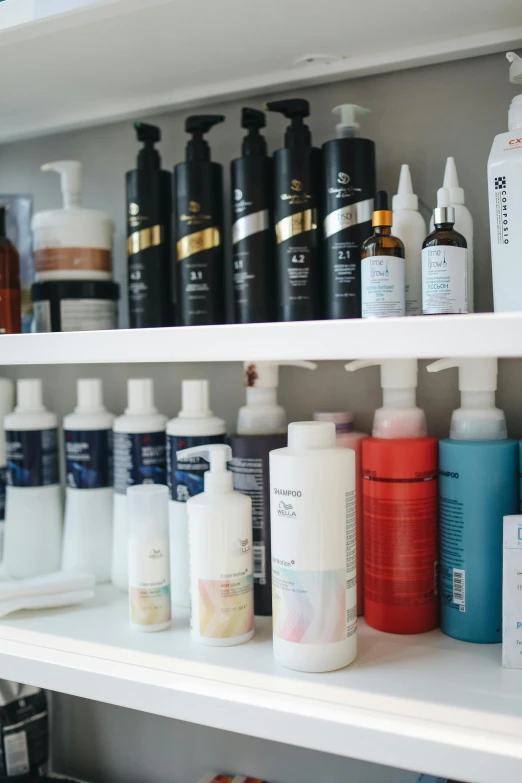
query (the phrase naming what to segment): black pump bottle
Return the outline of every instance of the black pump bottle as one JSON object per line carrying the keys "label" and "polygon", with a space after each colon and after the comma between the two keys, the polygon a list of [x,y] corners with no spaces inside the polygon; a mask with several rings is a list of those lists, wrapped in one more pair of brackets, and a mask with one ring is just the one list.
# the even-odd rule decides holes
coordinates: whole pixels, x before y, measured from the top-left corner
{"label": "black pump bottle", "polygon": [[162,138],[159,127],[135,121],[134,126],[138,140],[144,144],[137,157],[137,168],[126,173],[127,228],[128,292],[129,324],[133,328],[171,326],[174,322],[174,309],[171,282],[171,237],[172,181],[170,172],[161,169],[161,158],[154,146]]}
{"label": "black pump bottle", "polygon": [[266,140],[259,132],[266,124],[265,114],[255,109],[243,108],[241,125],[248,131],[242,142],[242,157],[231,162],[232,218],[232,242],[235,322],[240,323],[263,322],[273,320],[274,314],[273,301],[274,283],[273,276],[275,266],[273,262],[274,250],[272,211],[273,166],[272,159],[267,156]]}
{"label": "black pump bottle", "polygon": [[311,146],[311,132],[302,120],[309,115],[309,103],[299,98],[268,102],[264,108],[281,113],[292,121],[285,131],[285,147],[274,153],[274,208],[278,294],[278,320],[287,321],[315,319],[321,317],[321,272],[319,216],[319,206],[321,163],[321,151]]}
{"label": "black pump bottle", "polygon": [[224,117],[220,115],[196,115],[186,118],[185,131],[192,135],[186,146],[186,160],[176,165],[174,171],[174,185],[178,295],[178,324],[183,325],[206,325],[223,323],[225,319],[225,296],[223,242],[223,188],[222,165],[211,161],[209,144],[202,136],[215,125],[224,121]]}

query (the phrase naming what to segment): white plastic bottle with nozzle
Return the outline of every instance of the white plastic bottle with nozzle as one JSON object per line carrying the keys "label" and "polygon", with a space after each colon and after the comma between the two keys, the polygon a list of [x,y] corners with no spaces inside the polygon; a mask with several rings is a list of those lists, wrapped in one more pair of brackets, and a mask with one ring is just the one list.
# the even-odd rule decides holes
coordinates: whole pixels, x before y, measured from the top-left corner
{"label": "white plastic bottle with nozzle", "polygon": [[[512,98],[508,116],[508,131],[495,136],[488,161],[487,169],[494,308],[495,312],[522,312],[522,265],[520,261],[522,253],[522,221],[519,217],[522,213],[522,92]],[[505,55],[510,63],[509,79],[512,84],[522,85],[522,60],[515,52],[509,52]]]}
{"label": "white plastic bottle with nozzle", "polygon": [[[111,216],[106,213],[82,207],[82,165],[79,161],[65,160],[44,164],[40,169],[45,172],[54,171],[60,175],[63,208],[39,212],[35,214],[32,221],[35,267],[35,276],[37,281],[67,280],[112,280],[112,245],[114,229],[114,222]],[[37,306],[42,307],[46,305],[45,301]]]}
{"label": "white plastic bottle with nozzle", "polygon": [[249,497],[233,490],[232,474],[226,468],[232,455],[230,447],[224,443],[190,448],[178,453],[178,457],[183,459],[196,457],[206,459],[211,467],[204,475],[204,492],[190,498],[187,503],[189,530],[191,604],[191,635],[194,640],[212,646],[232,646],[248,641],[254,634],[253,568],[252,549],[252,505]]}
{"label": "white plastic bottle with nozzle", "polygon": [[63,422],[65,447],[66,473],[65,517],[62,562],[63,570],[78,570],[93,574],[98,583],[109,582],[111,577],[113,519],[112,430],[115,416],[103,406],[102,383],[99,378],[77,380],[77,405],[74,412],[65,417]]}
{"label": "white plastic bottle with nozzle", "polygon": [[425,220],[418,210],[418,197],[413,191],[410,170],[408,164],[403,164],[401,168],[397,194],[392,198],[393,219],[392,234],[398,237],[403,242],[405,250],[405,272],[406,284],[405,299],[406,315],[422,315],[422,264],[421,260],[422,246],[427,233]]}
{"label": "white plastic bottle with nozzle", "polygon": [[2,561],[4,545],[5,512],[7,479],[7,469],[6,440],[4,426],[4,418],[14,410],[14,385],[11,380],[4,378],[0,378],[0,562]]}
{"label": "white plastic bottle with nozzle", "polygon": [[[473,272],[474,268],[473,253],[473,220],[470,212],[465,205],[464,189],[460,187],[457,172],[455,161],[454,157],[448,157],[446,163],[443,186],[442,187],[447,189],[449,194],[449,206],[453,207],[455,213],[454,230],[463,235],[467,243],[467,285],[468,313],[474,312],[474,281]],[[434,230],[435,225],[433,213],[430,223],[430,233]]]}
{"label": "white plastic bottle with nozzle", "polygon": [[331,422],[297,422],[288,426],[288,447],[272,451],[270,457],[272,552],[273,620],[273,646],[275,658],[286,667],[300,671],[315,672],[329,671],[345,667],[355,659],[357,651],[356,560],[355,533],[355,456],[353,450],[336,447],[335,425]]}
{"label": "white plastic bottle with nozzle", "polygon": [[113,430],[114,466],[114,501],[111,582],[122,591],[128,591],[128,513],[126,492],[129,487],[138,484],[166,484],[166,445],[165,430],[167,417],[159,413],[154,405],[153,380],[145,379],[128,379],[128,404],[123,416],[115,418]]}
{"label": "white plastic bottle with nozzle", "polygon": [[190,592],[188,534],[188,523],[186,503],[189,498],[203,491],[203,477],[208,468],[207,462],[199,457],[178,458],[178,452],[183,449],[214,443],[223,443],[226,431],[226,424],[224,420],[215,416],[209,407],[209,385],[207,380],[183,380],[182,385],[182,408],[177,417],[167,422],[167,468],[169,495],[170,556],[172,601],[174,605],[187,608],[190,606]]}
{"label": "white plastic bottle with nozzle", "polygon": [[6,435],[8,474],[8,484],[6,498],[4,565],[8,575],[14,578],[26,578],[53,572],[60,569],[62,538],[62,510],[58,458],[58,424],[56,415],[48,411],[43,404],[41,380],[17,380],[17,404],[14,412],[5,417],[4,424]]}
{"label": "white plastic bottle with nozzle", "polygon": [[159,484],[142,484],[130,486],[127,491],[129,526],[128,550],[129,554],[129,600],[130,624],[133,629],[143,632],[154,632],[164,630],[171,625],[170,572],[169,555],[168,510],[168,486]]}

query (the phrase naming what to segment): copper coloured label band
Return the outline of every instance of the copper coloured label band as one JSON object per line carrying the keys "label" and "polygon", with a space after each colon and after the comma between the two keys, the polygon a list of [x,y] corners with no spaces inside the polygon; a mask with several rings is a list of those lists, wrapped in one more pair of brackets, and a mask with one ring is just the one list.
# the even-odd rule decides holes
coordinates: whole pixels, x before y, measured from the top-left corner
{"label": "copper coloured label band", "polygon": [[92,248],[55,247],[36,250],[34,254],[36,273],[58,271],[95,271],[112,273],[112,260],[111,251]]}

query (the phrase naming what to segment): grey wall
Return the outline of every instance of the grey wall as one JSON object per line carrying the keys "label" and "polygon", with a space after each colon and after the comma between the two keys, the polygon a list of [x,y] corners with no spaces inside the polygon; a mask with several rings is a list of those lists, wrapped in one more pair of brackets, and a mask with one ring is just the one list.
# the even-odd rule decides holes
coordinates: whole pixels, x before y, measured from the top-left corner
{"label": "grey wall", "polygon": [[[364,120],[363,133],[376,141],[379,187],[395,193],[400,165],[405,162],[410,163],[415,187],[428,217],[436,199],[436,189],[441,186],[445,159],[449,154],[455,157],[460,178],[475,225],[475,299],[477,311],[492,310],[492,303],[486,182],[486,163],[494,134],[507,130],[507,111],[515,89],[508,82],[508,69],[504,54],[490,56],[342,82],[294,92],[310,100],[312,113],[310,120],[314,143],[318,145],[333,137],[335,121],[331,109],[340,103],[353,102],[372,108],[373,114]],[[60,206],[58,177],[53,174],[40,174],[41,163],[64,158],[77,158],[84,163],[84,205],[110,212],[117,220],[115,266],[115,277],[123,285],[125,278],[124,171],[133,168],[137,147],[130,121],[0,147],[0,192],[33,192],[36,210]],[[226,203],[228,212],[228,162],[239,154],[241,136],[240,107],[249,101],[235,101],[204,109],[226,114],[227,122],[210,133],[214,161],[225,163]],[[153,118],[163,129],[162,149],[164,165],[170,168],[184,158],[185,134],[182,127],[186,113],[171,113]],[[281,146],[285,121],[277,115],[268,120],[267,138],[271,151]],[[126,324],[126,293],[122,298],[122,325]],[[252,105],[261,105],[256,98]]]}

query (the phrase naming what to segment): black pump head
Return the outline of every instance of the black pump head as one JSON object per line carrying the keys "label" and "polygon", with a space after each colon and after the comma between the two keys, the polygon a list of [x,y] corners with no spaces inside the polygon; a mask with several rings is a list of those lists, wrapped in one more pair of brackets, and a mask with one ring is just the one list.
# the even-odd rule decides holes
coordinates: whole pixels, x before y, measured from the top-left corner
{"label": "black pump head", "polygon": [[264,112],[251,108],[245,107],[242,109],[241,122],[242,127],[248,130],[253,129],[260,129],[266,127],[266,116]]}
{"label": "black pump head", "polygon": [[187,118],[185,122],[185,132],[192,134],[192,138],[188,141],[186,151],[186,157],[187,161],[210,161],[210,147],[202,135],[206,133],[215,125],[225,121],[224,115],[192,115]]}
{"label": "black pump head", "polygon": [[161,140],[161,130],[156,126],[136,121],[134,126],[138,140],[145,145],[138,154],[137,163],[139,169],[159,169],[161,165],[161,159],[158,151],[154,148],[154,144]]}
{"label": "black pump head", "polygon": [[291,121],[285,132],[285,147],[306,146],[311,146],[311,134],[308,126],[304,124],[303,119],[309,116],[310,111],[309,102],[303,99],[288,99],[284,100],[274,101],[265,104],[265,109],[281,113]]}
{"label": "black pump head", "polygon": [[241,120],[242,127],[248,130],[248,134],[244,137],[242,145],[242,153],[244,157],[264,157],[267,153],[267,146],[265,138],[258,131],[266,126],[266,116],[264,112],[251,108],[245,107],[242,109]]}

